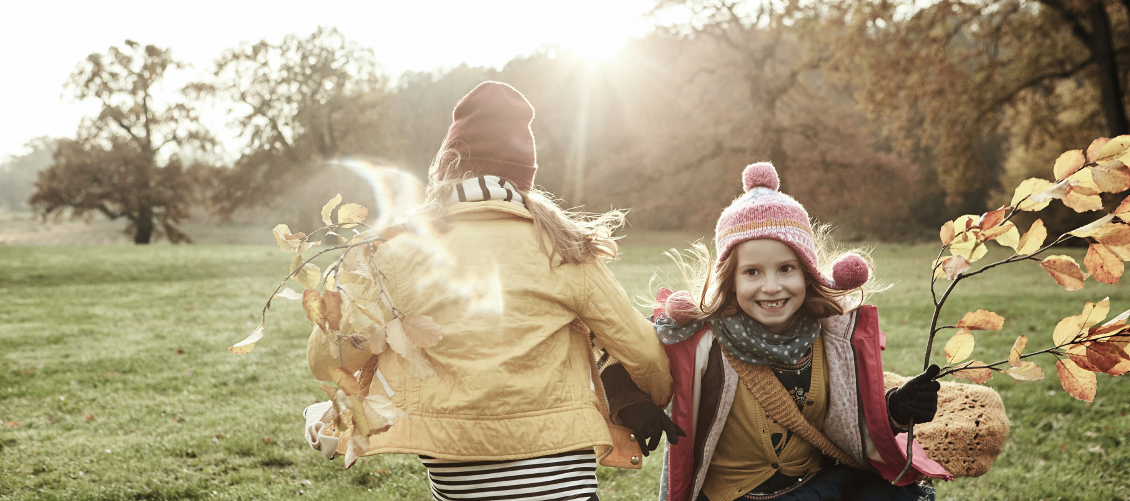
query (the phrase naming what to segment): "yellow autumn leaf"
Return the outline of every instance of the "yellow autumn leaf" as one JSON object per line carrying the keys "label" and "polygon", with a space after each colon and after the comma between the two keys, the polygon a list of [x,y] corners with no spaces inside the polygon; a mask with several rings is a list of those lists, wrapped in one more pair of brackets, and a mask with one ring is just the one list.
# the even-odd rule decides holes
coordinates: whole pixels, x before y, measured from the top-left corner
{"label": "yellow autumn leaf", "polygon": [[252,351],[255,345],[255,343],[261,339],[263,335],[264,325],[260,324],[253,332],[253,333],[243,340],[230,347],[229,350],[233,353],[239,355],[248,353]]}
{"label": "yellow autumn leaf", "polygon": [[1116,160],[1099,165],[1091,168],[1091,173],[1095,183],[1102,193],[1119,193],[1130,189],[1130,168],[1121,161]]}
{"label": "yellow autumn leaf", "polygon": [[323,223],[327,226],[333,225],[332,224],[331,218],[332,210],[339,205],[342,199],[341,195],[338,194],[327,202],[321,209],[321,215]]}
{"label": "yellow autumn leaf", "polygon": [[991,229],[982,231],[979,237],[982,241],[995,240],[998,244],[1015,249],[1019,242],[1019,233],[1014,224],[1010,221]]}
{"label": "yellow autumn leaf", "polygon": [[1075,211],[1080,213],[1090,211],[1094,211],[1102,209],[1102,201],[1099,195],[1102,191],[1099,186],[1095,183],[1090,169],[1086,169],[1075,173],[1063,181],[1071,185],[1067,193],[1063,196],[1062,200],[1064,204]]}
{"label": "yellow autumn leaf", "polygon": [[307,235],[301,232],[296,234],[291,233],[289,227],[285,224],[278,224],[272,231],[276,242],[282,251],[287,252],[300,252],[303,245],[302,241]]}
{"label": "yellow autumn leaf", "polygon": [[[1064,182],[1062,188],[1063,194],[1056,197],[1052,197],[1046,196],[1050,189],[1060,188],[1058,184],[1039,178],[1031,178],[1022,182],[1016,189],[1010,205],[1018,207],[1019,210],[1026,211],[1038,211],[1047,207],[1053,198],[1062,198],[1066,193],[1067,188]],[[1035,195],[1041,195],[1040,201],[1034,201]]]}
{"label": "yellow autumn leaf", "polygon": [[307,263],[295,274],[294,279],[304,286],[304,288],[308,290],[315,289],[321,276],[321,272],[318,266],[311,263]]}
{"label": "yellow autumn leaf", "polygon": [[1027,381],[1039,380],[1044,378],[1044,373],[1041,367],[1034,363],[1029,361],[1024,361],[1021,365],[1005,370],[1004,372],[1015,379]]}
{"label": "yellow autumn leaf", "polygon": [[977,230],[971,230],[968,232],[957,236],[951,244],[949,249],[952,255],[962,257],[969,263],[975,262],[983,257],[987,252],[987,246],[976,237]]}
{"label": "yellow autumn leaf", "polygon": [[1047,231],[1041,219],[1037,219],[1026,233],[1019,239],[1016,251],[1016,255],[1029,255],[1037,251],[1042,248],[1047,236]]}
{"label": "yellow autumn leaf", "polygon": [[302,295],[293,290],[288,287],[284,287],[282,292],[276,294],[275,297],[280,297],[285,299],[294,300],[302,300]]}
{"label": "yellow autumn leaf", "polygon": [[355,225],[355,223],[362,223],[368,216],[368,210],[364,207],[358,204],[352,203],[341,205],[338,211],[338,223],[347,228]]}
{"label": "yellow autumn leaf", "polygon": [[1125,198],[1112,213],[1124,222],[1130,222],[1130,197]]}
{"label": "yellow autumn leaf", "polygon": [[952,242],[956,234],[954,225],[953,221],[948,221],[940,228],[940,238],[943,245],[948,244]]}
{"label": "yellow autumn leaf", "polygon": [[390,428],[400,419],[406,419],[410,417],[406,412],[395,406],[386,396],[377,394],[378,395],[370,395],[360,399],[360,406],[367,422],[369,435],[373,435],[387,431]]}
{"label": "yellow autumn leaf", "polygon": [[1092,234],[1092,238],[1106,246],[1123,260],[1126,261],[1130,260],[1130,225],[1119,223],[1111,223],[1104,226]]}
{"label": "yellow autumn leaf", "polygon": [[1063,359],[1056,362],[1057,372],[1063,388],[1074,397],[1080,400],[1090,402],[1093,400],[1097,389],[1097,379],[1093,372],[1081,368],[1070,359]]}
{"label": "yellow autumn leaf", "polygon": [[1086,150],[1086,158],[1090,161],[1094,161],[1098,158],[1098,154],[1104,146],[1110,142],[1110,138],[1100,137],[1093,140]]}
{"label": "yellow autumn leaf", "polygon": [[1047,257],[1041,261],[1041,265],[1052,277],[1055,281],[1069,291],[1076,290],[1083,287],[1084,277],[1081,269],[1072,257],[1063,255],[1056,255]]}
{"label": "yellow autumn leaf", "polygon": [[378,355],[388,348],[388,344],[386,340],[386,330],[384,325],[379,323],[374,322],[363,329],[361,333],[369,339],[369,346],[371,351],[374,355]]}
{"label": "yellow autumn leaf", "polygon": [[289,271],[292,273],[297,269],[303,264],[305,260],[305,256],[301,253],[297,253],[290,263]]}
{"label": "yellow autumn leaf", "polygon": [[1081,338],[1082,334],[1086,333],[1090,327],[1100,323],[1109,313],[1110,303],[1108,297],[1098,303],[1086,302],[1081,314],[1064,318],[1057,325],[1053,333],[1053,343],[1058,347]]}
{"label": "yellow autumn leaf", "polygon": [[1089,274],[1098,281],[1108,284],[1117,284],[1124,271],[1124,267],[1123,260],[1108,247],[1100,243],[1094,243],[1089,246],[1088,252],[1083,260]]}
{"label": "yellow autumn leaf", "polygon": [[1079,170],[1086,162],[1082,150],[1071,150],[1064,153],[1057,159],[1053,168],[1056,181],[1062,180]]}
{"label": "yellow autumn leaf", "polygon": [[441,327],[432,317],[419,315],[405,318],[402,323],[404,331],[409,340],[415,345],[422,348],[427,348],[435,346],[442,338]]}
{"label": "yellow autumn leaf", "polygon": [[1092,222],[1069,232],[1072,235],[1081,238],[1089,237],[1096,233],[1113,220],[1114,214],[1109,214]]}
{"label": "yellow autumn leaf", "polygon": [[967,328],[971,330],[992,330],[997,331],[1002,330],[1005,318],[993,312],[982,309],[979,309],[974,312],[969,312],[958,322],[957,326],[963,328]]}
{"label": "yellow autumn leaf", "polygon": [[328,370],[333,382],[348,396],[356,396],[361,394],[361,389],[353,373],[341,366],[331,366]]}
{"label": "yellow autumn leaf", "polygon": [[[963,378],[968,379],[974,383],[981,384],[986,382],[992,378],[992,370],[988,368],[976,368],[974,369],[965,369],[953,372],[952,375],[957,378]],[[974,361],[968,364],[970,366],[981,366],[988,365],[980,361]]]}
{"label": "yellow autumn leaf", "polygon": [[975,339],[970,330],[966,328],[962,328],[948,341],[944,349],[947,364],[955,364],[963,361],[972,354],[975,344]]}
{"label": "yellow autumn leaf", "polygon": [[404,330],[401,319],[397,318],[385,324],[386,340],[390,348],[402,358],[405,371],[410,374],[423,379],[433,376],[434,372],[427,360],[423,350],[409,340]]}
{"label": "yellow autumn leaf", "polygon": [[938,279],[947,278],[945,266],[949,261],[956,258],[955,256],[944,256],[937,260],[932,263],[931,268],[933,271],[933,278]]}
{"label": "yellow autumn leaf", "polygon": [[1016,340],[1011,350],[1010,351],[1008,359],[1010,364],[1014,367],[1021,367],[1021,360],[1020,358],[1023,353],[1023,350],[1028,340],[1027,336],[1021,335]]}
{"label": "yellow autumn leaf", "polygon": [[1130,152],[1130,135],[1121,135],[1107,141],[1098,151],[1093,158],[1089,158],[1090,161],[1101,163],[1123,156]]}

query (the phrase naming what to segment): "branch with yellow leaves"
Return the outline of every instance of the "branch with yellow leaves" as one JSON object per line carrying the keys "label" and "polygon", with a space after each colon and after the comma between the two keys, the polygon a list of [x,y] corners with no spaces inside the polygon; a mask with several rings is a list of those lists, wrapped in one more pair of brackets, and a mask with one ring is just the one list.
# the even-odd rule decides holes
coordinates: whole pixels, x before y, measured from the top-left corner
{"label": "branch with yellow leaves", "polygon": [[[978,383],[988,382],[994,371],[1003,372],[1018,380],[1043,379],[1043,369],[1024,358],[1051,353],[1057,360],[1057,372],[1064,389],[1076,399],[1092,401],[1097,387],[1096,372],[1117,376],[1130,372],[1130,328],[1126,324],[1130,310],[1099,327],[1093,327],[1109,314],[1109,300],[1086,304],[1083,314],[1065,318],[1056,326],[1051,347],[1023,354],[1028,338],[1022,335],[1017,338],[1007,360],[990,364],[978,361],[963,362],[972,355],[975,343],[974,331],[1003,329],[1005,318],[984,309],[968,313],[955,325],[938,326],[943,307],[959,283],[994,268],[1023,261],[1038,261],[1054,280],[1068,291],[1080,289],[1088,276],[1106,284],[1117,284],[1124,270],[1124,261],[1130,260],[1130,208],[1130,198],[1124,200],[1113,211],[1084,226],[1063,234],[1046,244],[1047,230],[1038,218],[1022,237],[1011,219],[1021,212],[1038,212],[1057,200],[1077,212],[1103,210],[1101,194],[1123,193],[1130,190],[1130,135],[1110,139],[1099,138],[1085,150],[1072,150],[1060,155],[1052,169],[1055,182],[1033,177],[1016,187],[1011,205],[980,215],[966,215],[945,223],[940,230],[941,248],[932,266],[931,291],[934,307],[925,353],[923,371],[929,366],[935,338],[944,329],[959,329],[945,345],[946,366],[937,377],[951,375]],[[1087,274],[1072,257],[1063,255],[1036,257],[1073,238],[1087,239],[1089,246],[1084,262]],[[1012,256],[971,271],[973,263],[985,256],[991,241],[1013,249]],[[899,481],[911,468],[913,440],[907,440],[907,463],[894,482]],[[943,278],[952,281],[939,298],[936,285]],[[915,434],[913,420],[908,431],[910,438]],[[997,368],[1006,363],[1011,366],[1007,369]]]}

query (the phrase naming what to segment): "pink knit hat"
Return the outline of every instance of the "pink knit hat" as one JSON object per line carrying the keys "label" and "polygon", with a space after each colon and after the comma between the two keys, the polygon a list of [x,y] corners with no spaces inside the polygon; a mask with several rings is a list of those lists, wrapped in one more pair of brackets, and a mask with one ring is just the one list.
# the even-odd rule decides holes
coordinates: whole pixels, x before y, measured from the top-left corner
{"label": "pink knit hat", "polygon": [[869,277],[869,266],[859,255],[847,254],[833,262],[831,278],[821,274],[817,259],[813,231],[807,213],[801,204],[791,197],[778,191],[779,181],[775,168],[768,161],[748,165],[743,172],[743,182],[745,193],[724,210],[716,225],[715,244],[718,254],[716,266],[726,259],[735,246],[748,240],[763,238],[771,238],[789,245],[796,253],[810,274],[824,286],[838,290],[850,290],[862,286]]}

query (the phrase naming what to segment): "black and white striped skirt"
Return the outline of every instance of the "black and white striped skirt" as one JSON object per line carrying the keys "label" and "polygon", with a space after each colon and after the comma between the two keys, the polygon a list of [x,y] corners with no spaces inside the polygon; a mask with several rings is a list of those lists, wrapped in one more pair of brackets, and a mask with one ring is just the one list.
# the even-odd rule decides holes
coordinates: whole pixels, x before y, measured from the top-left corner
{"label": "black and white striped skirt", "polygon": [[425,456],[420,457],[428,472],[433,498],[440,501],[469,500],[543,501],[574,500],[595,500],[597,486],[595,453],[591,448],[528,459],[507,461],[479,461],[467,462],[438,459]]}

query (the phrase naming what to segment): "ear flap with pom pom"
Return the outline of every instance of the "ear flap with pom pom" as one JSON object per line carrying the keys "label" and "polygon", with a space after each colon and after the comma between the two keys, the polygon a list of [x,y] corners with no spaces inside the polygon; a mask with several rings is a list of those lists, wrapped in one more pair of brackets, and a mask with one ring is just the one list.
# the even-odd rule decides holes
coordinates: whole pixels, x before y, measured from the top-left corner
{"label": "ear flap with pom pom", "polygon": [[864,259],[858,255],[854,254],[846,254],[835,261],[832,266],[832,277],[836,290],[851,290],[859,287],[866,283],[870,275],[870,268]]}

